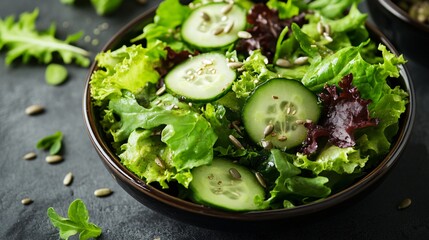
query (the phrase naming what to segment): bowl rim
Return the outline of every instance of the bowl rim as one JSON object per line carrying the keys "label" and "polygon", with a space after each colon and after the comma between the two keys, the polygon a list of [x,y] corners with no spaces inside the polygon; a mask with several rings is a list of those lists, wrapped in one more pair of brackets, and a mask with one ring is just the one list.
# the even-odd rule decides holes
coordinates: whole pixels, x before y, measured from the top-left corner
{"label": "bowl rim", "polygon": [[427,32],[425,33],[429,34],[429,25],[421,23],[414,19],[410,17],[408,13],[401,8],[395,3],[391,0],[377,0],[380,4],[383,7],[389,12],[396,17],[407,24],[410,24],[415,27],[422,31]]}
{"label": "bowl rim", "polygon": [[[396,141],[392,144],[391,149],[384,159],[370,172],[351,186],[322,200],[314,202],[288,209],[283,209],[265,210],[245,212],[229,212],[208,207],[178,198],[168,194],[159,189],[147,184],[121,164],[119,159],[110,148],[108,144],[103,140],[103,134],[100,129],[99,124],[95,116],[90,94],[90,81],[91,75],[96,68],[96,61],[93,61],[88,73],[84,89],[83,100],[83,114],[85,125],[91,141],[94,147],[98,153],[105,167],[114,172],[113,178],[120,178],[121,181],[128,183],[130,187],[148,197],[175,208],[197,215],[203,215],[207,217],[241,221],[248,222],[285,219],[298,217],[326,210],[346,201],[359,194],[372,185],[385,175],[392,166],[397,162],[409,139],[414,122],[415,114],[415,96],[413,87],[411,77],[405,65],[399,66],[403,82],[403,88],[409,93],[409,101],[406,111],[401,118],[403,126],[397,134]],[[134,19],[127,24],[116,33],[104,46],[101,51],[105,51],[120,46],[115,46],[119,39],[130,33],[138,24],[154,16],[157,6],[155,6]],[[382,32],[378,30],[375,26],[368,22],[366,24],[369,32],[373,32],[386,47],[395,54],[399,56],[398,52]]]}

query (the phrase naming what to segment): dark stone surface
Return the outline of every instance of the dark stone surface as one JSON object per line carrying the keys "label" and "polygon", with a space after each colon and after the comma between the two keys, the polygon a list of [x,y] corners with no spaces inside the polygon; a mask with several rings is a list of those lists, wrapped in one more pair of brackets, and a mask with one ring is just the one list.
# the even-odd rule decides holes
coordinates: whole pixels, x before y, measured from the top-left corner
{"label": "dark stone surface", "polygon": [[[417,96],[417,109],[415,127],[410,141],[398,164],[377,189],[356,203],[320,219],[309,219],[307,224],[279,229],[262,229],[257,233],[234,233],[203,229],[178,222],[157,213],[140,204],[119,187],[103,166],[91,144],[85,129],[81,110],[83,89],[88,69],[72,65],[67,66],[70,76],[65,84],[55,87],[45,84],[44,79],[45,65],[36,64],[4,66],[4,50],[0,55],[0,160],[0,239],[59,239],[58,232],[50,223],[46,213],[48,207],[53,207],[65,216],[69,203],[77,198],[81,198],[87,205],[92,221],[103,228],[103,233],[100,239],[230,239],[429,239],[429,193],[428,189],[429,177],[429,161],[428,157],[429,137],[429,110],[425,103],[429,102],[429,69],[409,62],[408,66],[414,80]],[[126,23],[160,1],[151,1],[144,7],[130,0],[126,1],[119,12],[108,17],[97,16],[89,4],[82,4],[74,7],[62,5],[59,0],[1,0],[0,5],[0,15],[2,19],[6,16],[32,10],[37,6],[41,12],[37,24],[39,29],[46,29],[51,22],[56,22],[60,38],[83,29],[85,34],[98,39],[100,44],[95,46],[82,40],[78,42],[79,46],[91,51],[93,55],[99,51],[104,43]],[[46,153],[35,149],[37,140],[58,130],[64,132],[64,162],[56,165],[49,165],[44,160]],[[36,103],[46,106],[46,113],[30,117],[23,112],[27,106]],[[93,196],[94,190],[101,187],[110,187],[115,193],[106,198],[97,198]],[[414,201],[409,208],[399,211],[396,205],[407,196]],[[61,182],[68,171],[72,171],[75,177],[71,186],[66,187]],[[93,34],[93,29],[105,22],[109,23],[110,28],[99,35]],[[22,160],[22,156],[29,151],[36,151],[38,155],[37,159],[30,161]],[[25,197],[30,197],[35,201],[26,207],[19,202]]]}

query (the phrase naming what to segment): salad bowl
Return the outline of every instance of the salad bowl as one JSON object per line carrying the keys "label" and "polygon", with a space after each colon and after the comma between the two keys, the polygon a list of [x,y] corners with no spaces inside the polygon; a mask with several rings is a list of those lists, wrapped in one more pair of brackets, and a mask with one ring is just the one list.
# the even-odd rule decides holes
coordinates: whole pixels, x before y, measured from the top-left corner
{"label": "salad bowl", "polygon": [[383,33],[388,37],[401,53],[410,59],[415,61],[425,66],[428,66],[427,59],[427,53],[429,50],[429,24],[422,23],[413,18],[404,10],[399,7],[397,2],[401,2],[402,1],[384,0],[375,0],[373,1],[367,1],[369,12],[374,21]]}
{"label": "salad bowl", "polygon": [[[220,229],[239,229],[244,226],[267,226],[280,225],[286,222],[294,222],[307,219],[311,216],[331,213],[335,209],[340,208],[353,201],[364,197],[366,193],[374,189],[386,176],[400,158],[410,136],[414,118],[415,105],[414,92],[409,72],[405,65],[399,65],[400,76],[390,83],[395,86],[399,86],[407,93],[409,98],[405,110],[400,119],[398,132],[394,138],[389,152],[372,170],[344,189],[321,200],[290,208],[280,209],[233,212],[205,206],[177,197],[178,193],[176,189],[162,189],[146,182],[122,164],[103,128],[100,123],[97,107],[93,103],[91,93],[91,76],[98,68],[96,62],[91,67],[85,88],[83,102],[83,111],[85,123],[91,141],[103,164],[122,188],[126,190],[130,195],[147,207],[174,219],[202,227]],[[119,48],[123,45],[130,45],[130,40],[141,33],[142,28],[152,21],[155,14],[156,9],[154,8],[135,19],[118,32],[104,47],[103,52]],[[372,39],[383,44],[394,54],[400,55],[385,36],[371,24],[366,24]]]}

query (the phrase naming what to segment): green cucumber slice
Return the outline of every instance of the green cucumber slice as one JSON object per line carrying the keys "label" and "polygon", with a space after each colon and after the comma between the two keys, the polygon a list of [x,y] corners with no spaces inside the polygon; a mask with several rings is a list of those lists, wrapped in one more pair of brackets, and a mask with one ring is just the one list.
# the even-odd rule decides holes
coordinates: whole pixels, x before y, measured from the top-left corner
{"label": "green cucumber slice", "polygon": [[215,100],[226,94],[231,87],[233,82],[236,78],[236,72],[228,66],[226,57],[219,53],[206,53],[195,56],[189,59],[172,69],[165,77],[165,85],[168,91],[175,95],[180,96],[188,100],[201,101],[199,102],[211,101]]}
{"label": "green cucumber slice", "polygon": [[202,50],[220,48],[228,45],[234,42],[238,39],[237,32],[244,30],[246,26],[246,11],[237,4],[224,3],[215,3],[207,4],[195,9],[191,13],[182,25],[181,34],[184,41]]}
{"label": "green cucumber slice", "polygon": [[[264,199],[264,190],[257,180],[255,176],[251,171],[244,167],[236,164],[229,160],[218,158],[214,158],[212,164],[202,166],[192,169],[193,179],[189,185],[192,192],[192,199],[196,202],[208,206],[233,211],[242,211],[259,210],[262,208],[254,203],[255,197],[259,196],[262,199]],[[241,176],[240,178],[233,177],[230,171],[232,168],[238,171]]]}
{"label": "green cucumber slice", "polygon": [[253,94],[247,99],[243,109],[242,116],[245,129],[252,140],[260,145],[264,142],[269,142],[275,147],[284,150],[298,146],[304,141],[307,135],[307,130],[300,121],[309,121],[317,122],[320,115],[320,105],[319,107],[317,96],[305,87],[301,82],[282,78],[276,78],[270,80],[256,88]]}

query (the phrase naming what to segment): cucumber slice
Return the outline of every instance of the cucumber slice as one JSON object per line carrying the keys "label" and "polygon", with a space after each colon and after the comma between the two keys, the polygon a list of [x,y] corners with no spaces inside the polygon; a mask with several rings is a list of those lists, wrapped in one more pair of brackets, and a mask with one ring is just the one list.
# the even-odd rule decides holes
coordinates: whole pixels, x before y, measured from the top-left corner
{"label": "cucumber slice", "polygon": [[[214,158],[211,165],[206,165],[195,168],[192,171],[193,179],[189,185],[192,192],[192,199],[196,202],[208,206],[234,211],[243,211],[258,210],[262,207],[257,206],[254,201],[255,197],[258,196],[264,199],[264,190],[250,170],[240,165],[235,164],[228,160],[220,158]],[[233,177],[229,170],[233,168],[242,176],[239,178]]]}
{"label": "cucumber slice", "polygon": [[237,32],[244,30],[246,26],[246,11],[236,4],[224,3],[210,3],[202,6],[192,11],[188,18],[185,21],[182,26],[181,33],[183,40],[201,50],[207,50],[224,47],[234,42],[238,39]]}
{"label": "cucumber slice", "polygon": [[256,88],[253,94],[247,99],[242,111],[243,124],[248,134],[253,141],[259,144],[270,142],[275,147],[284,150],[300,145],[305,139],[307,135],[307,129],[297,120],[304,121],[310,120],[316,123],[320,115],[320,105],[319,107],[317,96],[305,87],[301,82],[282,78],[276,78],[270,80]]}
{"label": "cucumber slice", "polygon": [[175,95],[178,95],[186,99],[203,102],[216,100],[228,92],[231,87],[233,82],[236,78],[236,72],[227,65],[227,60],[225,56],[219,53],[204,53],[189,59],[171,70],[166,76],[164,82],[168,91]]}

